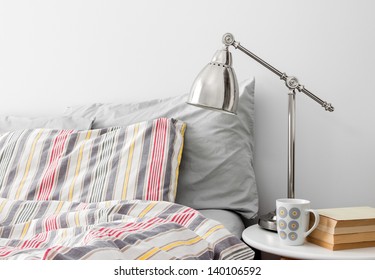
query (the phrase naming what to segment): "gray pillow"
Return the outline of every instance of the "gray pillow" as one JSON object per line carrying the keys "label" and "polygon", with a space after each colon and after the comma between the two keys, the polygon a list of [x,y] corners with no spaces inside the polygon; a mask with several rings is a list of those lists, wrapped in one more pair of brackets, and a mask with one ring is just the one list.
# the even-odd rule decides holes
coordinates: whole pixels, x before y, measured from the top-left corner
{"label": "gray pillow", "polygon": [[34,118],[11,116],[0,116],[0,133],[11,131],[27,129],[45,128],[56,129],[64,129],[85,130],[90,129],[92,124],[93,120],[92,118],[88,118],[77,116],[70,116],[48,117],[49,118],[41,117]]}
{"label": "gray pillow", "polygon": [[223,209],[232,210],[240,214],[247,219],[254,217],[258,211],[258,197],[253,165],[254,135],[253,137],[254,119],[254,79],[250,79],[240,83],[240,97],[237,117],[217,112],[198,108],[186,104],[188,94],[166,99],[153,100],[146,102],[127,104],[96,104],[68,108],[66,113],[73,116],[96,117],[92,128],[103,128],[113,126],[124,126],[134,123],[160,117],[172,117],[183,121],[187,124],[183,154],[180,169],[176,202],[199,210],[206,209]]}

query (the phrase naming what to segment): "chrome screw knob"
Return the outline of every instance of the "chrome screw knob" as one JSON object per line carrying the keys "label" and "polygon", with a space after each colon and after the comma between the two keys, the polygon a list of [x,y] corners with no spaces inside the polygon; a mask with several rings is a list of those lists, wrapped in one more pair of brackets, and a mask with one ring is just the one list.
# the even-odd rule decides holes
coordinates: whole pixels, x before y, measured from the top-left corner
{"label": "chrome screw knob", "polygon": [[299,87],[299,83],[297,78],[295,77],[287,77],[286,82],[287,87],[291,89],[295,89]]}
{"label": "chrome screw knob", "polygon": [[232,45],[235,40],[234,41],[234,36],[230,33],[225,33],[227,34],[224,34],[222,39],[223,45],[224,43],[227,47],[228,46]]}

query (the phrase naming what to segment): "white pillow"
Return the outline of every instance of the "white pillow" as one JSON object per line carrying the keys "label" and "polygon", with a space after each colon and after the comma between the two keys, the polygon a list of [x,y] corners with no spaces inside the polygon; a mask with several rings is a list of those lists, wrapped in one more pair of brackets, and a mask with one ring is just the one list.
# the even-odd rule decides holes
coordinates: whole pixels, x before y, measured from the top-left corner
{"label": "white pillow", "polygon": [[42,117],[33,118],[10,116],[0,116],[0,133],[11,131],[27,129],[45,128],[56,129],[67,129],[82,130],[86,130],[91,128],[93,122],[93,118],[88,118],[77,116],[70,116],[50,117],[46,118]]}

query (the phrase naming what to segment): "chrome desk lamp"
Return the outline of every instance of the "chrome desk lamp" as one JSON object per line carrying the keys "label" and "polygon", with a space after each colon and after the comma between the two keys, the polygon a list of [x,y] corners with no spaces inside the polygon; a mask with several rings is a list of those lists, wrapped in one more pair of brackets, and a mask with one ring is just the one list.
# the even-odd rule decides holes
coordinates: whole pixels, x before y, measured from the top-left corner
{"label": "chrome desk lamp", "polygon": [[[320,99],[300,84],[297,78],[293,76],[289,76],[269,64],[245,48],[234,40],[234,36],[229,33],[225,33],[222,39],[224,45],[223,49],[217,51],[209,64],[199,73],[192,86],[190,95],[187,103],[199,107],[223,112],[231,114],[236,114],[239,97],[238,84],[235,72],[232,66],[232,56],[228,49],[230,45],[240,50],[277,75],[281,80],[285,81],[285,84],[288,89],[288,186],[287,190],[288,198],[295,198],[295,113],[296,109],[295,100],[296,91],[304,93],[322,106],[326,111],[333,112],[334,108],[332,105]],[[261,227],[272,231],[276,231],[276,219],[275,210],[265,215],[261,216],[258,223]]]}

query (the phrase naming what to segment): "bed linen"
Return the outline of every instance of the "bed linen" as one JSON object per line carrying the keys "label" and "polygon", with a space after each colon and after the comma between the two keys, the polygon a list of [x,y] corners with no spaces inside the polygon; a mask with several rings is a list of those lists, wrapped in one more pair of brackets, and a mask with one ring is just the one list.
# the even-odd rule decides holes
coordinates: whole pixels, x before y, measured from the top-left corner
{"label": "bed linen", "polygon": [[203,210],[199,210],[200,213],[207,218],[215,220],[220,223],[224,225],[227,230],[240,239],[242,238],[242,233],[245,229],[245,225],[240,216],[238,213],[229,210],[211,209],[205,209]]}
{"label": "bed linen", "polygon": [[200,108],[186,104],[189,94],[185,94],[163,99],[158,99],[132,103],[97,103],[71,107],[66,111],[66,115],[71,116],[94,118],[93,128],[102,128],[112,126],[121,126],[150,119],[162,117],[176,118],[187,124],[185,135],[183,156],[181,161],[178,187],[177,191],[176,202],[198,210],[207,209],[226,209],[236,212],[245,219],[251,220],[257,217],[258,209],[258,194],[254,166],[254,150],[255,78],[249,78],[239,83],[239,90],[240,98],[237,116],[234,116]]}
{"label": "bed linen", "polygon": [[0,259],[134,259],[138,260],[157,259],[251,259],[254,252],[218,222],[207,218],[191,208],[174,203],[178,173],[178,166],[182,155],[183,139],[185,123],[174,119],[160,118],[123,127],[115,127],[85,131],[42,129],[28,129],[0,134]]}
{"label": "bed linen", "polygon": [[45,260],[60,259],[133,259],[137,260],[194,259],[252,259],[254,255],[252,250],[231,233],[221,224],[213,220],[205,218],[197,211],[191,208],[170,202],[160,201],[129,200],[121,201],[108,201],[93,203],[72,202],[64,201],[35,201],[15,200],[0,198],[0,259],[41,259]]}
{"label": "bed linen", "polygon": [[93,118],[89,118],[76,116],[67,116],[45,117],[36,117],[32,118],[28,117],[12,116],[0,116],[0,133],[11,131],[26,129],[44,128],[59,129],[65,129],[86,130],[91,128],[94,120]]}
{"label": "bed linen", "polygon": [[55,200],[89,202],[98,202],[106,200],[124,200],[135,199],[175,201],[180,159],[182,155],[185,124],[177,120],[164,118],[159,118],[130,125],[126,127],[113,127],[101,129],[76,131],[72,130],[30,129],[0,134],[0,197],[11,199],[38,200]]}

